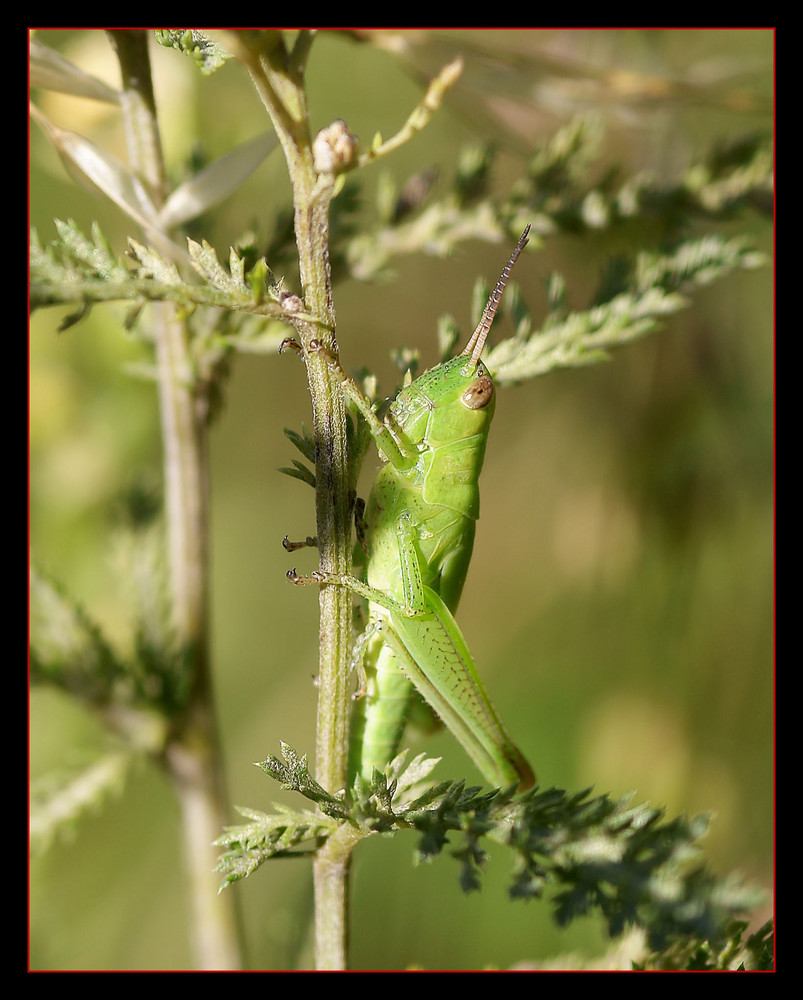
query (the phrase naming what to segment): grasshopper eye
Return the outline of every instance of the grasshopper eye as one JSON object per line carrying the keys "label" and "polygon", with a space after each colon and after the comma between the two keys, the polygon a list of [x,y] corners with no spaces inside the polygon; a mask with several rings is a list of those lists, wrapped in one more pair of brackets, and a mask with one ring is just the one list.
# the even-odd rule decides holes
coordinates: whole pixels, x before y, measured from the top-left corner
{"label": "grasshopper eye", "polygon": [[494,385],[489,375],[481,375],[462,393],[461,400],[466,407],[473,410],[485,408],[489,404],[493,397],[494,393]]}

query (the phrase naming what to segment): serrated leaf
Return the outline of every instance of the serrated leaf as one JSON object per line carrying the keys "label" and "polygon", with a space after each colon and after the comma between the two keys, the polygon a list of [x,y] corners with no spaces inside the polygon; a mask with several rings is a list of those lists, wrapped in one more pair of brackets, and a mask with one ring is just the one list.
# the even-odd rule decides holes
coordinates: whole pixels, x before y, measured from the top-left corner
{"label": "serrated leaf", "polygon": [[248,824],[230,827],[215,841],[215,845],[229,848],[218,860],[215,870],[226,874],[220,885],[221,891],[235,882],[252,874],[266,861],[273,857],[299,856],[316,849],[321,838],[329,836],[338,825],[338,821],[318,812],[290,809],[281,805],[274,805],[276,812],[268,813],[237,806],[238,812],[251,820]]}
{"label": "serrated leaf", "polygon": [[281,282],[277,282],[264,258],[260,258],[248,272],[245,276],[245,281],[250,289],[254,301],[258,303],[262,302],[265,294],[266,286],[278,297],[281,287]]}
{"label": "serrated leaf", "polygon": [[187,242],[190,259],[193,268],[209,283],[222,291],[229,293],[238,291],[237,285],[229,273],[220,263],[213,247],[205,239],[200,243],[189,238]]}
{"label": "serrated leaf", "polygon": [[534,330],[523,303],[516,301],[516,335],[499,341],[487,353],[485,360],[498,384],[509,385],[560,368],[596,363],[606,358],[609,351],[655,330],[662,319],[688,306],[685,289],[738,269],[755,267],[761,260],[742,240],[707,236],[685,242],[668,254],[640,253],[632,264],[628,274],[607,275],[605,281],[610,297],[586,310],[560,315],[553,311],[540,330]]}
{"label": "serrated leaf", "polygon": [[254,822],[243,826],[229,828],[214,844],[228,848],[219,858],[214,870],[225,874],[219,887],[221,891],[238,881],[251,875],[268,860],[275,857],[291,857],[309,853],[316,849],[320,838],[330,835],[334,828],[332,821],[318,813],[292,811],[277,807],[277,814],[259,814],[249,811],[248,815],[254,815]]}
{"label": "serrated leaf", "polygon": [[124,281],[129,275],[129,271],[113,254],[97,223],[93,222],[90,237],[85,236],[72,219],[65,220],[55,219],[54,224],[62,242],[62,255],[69,258],[71,263],[83,265],[82,270],[106,281]]}
{"label": "serrated leaf", "polygon": [[124,783],[125,778],[135,759],[135,755],[127,752],[111,752],[84,766],[65,773],[53,774],[38,778],[31,784],[30,797],[29,836],[31,848],[36,851],[44,851],[59,839],[73,834],[76,824],[84,814],[101,806],[111,794],[119,793]]}
{"label": "serrated leaf", "polygon": [[111,696],[115,683],[126,674],[126,669],[102,634],[100,629],[89,617],[79,603],[71,598],[56,583],[32,568],[30,576],[30,629],[31,677],[33,681],[51,682],[93,703],[105,703]]}
{"label": "serrated leaf", "polygon": [[315,460],[315,445],[307,427],[303,425],[300,433],[288,428],[283,428],[283,432],[286,436],[302,454],[307,460],[314,464]]}
{"label": "serrated leaf", "polygon": [[295,478],[315,488],[316,482],[316,477],[314,472],[297,460],[293,459],[293,467],[280,467],[278,471],[292,478]]}
{"label": "serrated leaf", "polygon": [[228,52],[217,42],[200,31],[193,29],[160,29],[155,32],[156,41],[162,46],[175,49],[193,59],[201,72],[205,75],[210,75],[222,66],[232,55]]}
{"label": "serrated leaf", "polygon": [[167,260],[153,247],[146,246],[129,237],[129,246],[139,262],[144,274],[149,276],[159,283],[169,286],[179,286],[183,284],[183,280],[175,264],[171,261]]}

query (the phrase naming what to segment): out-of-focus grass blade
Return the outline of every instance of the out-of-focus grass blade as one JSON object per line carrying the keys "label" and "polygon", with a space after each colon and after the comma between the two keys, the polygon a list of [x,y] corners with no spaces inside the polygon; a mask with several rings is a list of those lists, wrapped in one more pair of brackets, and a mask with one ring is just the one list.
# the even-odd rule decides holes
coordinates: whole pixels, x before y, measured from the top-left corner
{"label": "out-of-focus grass blade", "polygon": [[79,183],[92,189],[96,189],[120,207],[131,217],[144,226],[153,226],[157,216],[156,208],[147,192],[124,164],[83,136],[54,125],[35,105],[31,105],[31,115],[47,136],[59,154],[68,172]]}
{"label": "out-of-focus grass blade", "polygon": [[159,243],[162,250],[168,249],[171,256],[179,255],[182,260],[187,260],[186,252],[172,243],[167,235],[171,230],[197,216],[230,195],[278,145],[275,133],[264,133],[219,158],[173,191],[158,211],[147,191],[126,165],[79,134],[56,126],[35,105],[31,105],[31,115],[47,136],[59,154],[68,172],[78,183],[97,191],[112,201]]}
{"label": "out-of-focus grass blade", "polygon": [[29,69],[31,86],[60,92],[111,103],[119,103],[120,97],[118,92],[98,79],[86,73],[54,50],[32,38],[29,47]]}
{"label": "out-of-focus grass blade", "polygon": [[142,228],[147,237],[161,253],[179,261],[188,262],[188,255],[185,249],[177,245],[164,234],[151,198],[143,186],[124,164],[81,135],[55,126],[34,104],[30,106],[31,115],[47,136],[59,154],[68,173],[75,181],[95,192],[99,192],[119,207]]}
{"label": "out-of-focus grass blade", "polygon": [[173,191],[158,214],[158,220],[163,229],[167,231],[192,219],[226,198],[256,169],[278,144],[275,133],[266,132],[245,143],[214,161]]}

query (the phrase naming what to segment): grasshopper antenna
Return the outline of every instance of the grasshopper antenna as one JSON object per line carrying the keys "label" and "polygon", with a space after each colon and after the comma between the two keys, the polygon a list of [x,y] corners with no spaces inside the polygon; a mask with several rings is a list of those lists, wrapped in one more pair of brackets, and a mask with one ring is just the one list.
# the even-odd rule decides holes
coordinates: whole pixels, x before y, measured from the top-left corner
{"label": "grasshopper antenna", "polygon": [[506,284],[513,267],[522,251],[528,242],[528,236],[531,226],[528,224],[518,241],[497,283],[488,300],[479,323],[462,353],[471,355],[472,364],[477,364],[483,349],[497,309],[501,300]]}

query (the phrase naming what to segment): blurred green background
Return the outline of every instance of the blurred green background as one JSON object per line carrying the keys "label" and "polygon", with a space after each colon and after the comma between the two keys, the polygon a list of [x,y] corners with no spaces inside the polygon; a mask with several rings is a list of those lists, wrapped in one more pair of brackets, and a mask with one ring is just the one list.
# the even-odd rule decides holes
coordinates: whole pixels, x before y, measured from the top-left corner
{"label": "blurred green background", "polygon": [[[482,481],[482,509],[475,554],[458,617],[502,717],[546,785],[635,795],[675,813],[712,812],[706,859],[721,874],[736,869],[771,891],[773,831],[773,272],[770,266],[715,282],[653,336],[617,352],[607,365],[557,373],[500,394]],[[422,135],[366,174],[365,219],[371,220],[370,193],[383,170],[400,179],[431,164],[450,177],[462,144],[491,137],[501,142],[494,184],[504,192],[521,172],[522,156],[577,110],[594,109],[606,117],[606,161],[674,177],[713,141],[772,126],[773,34],[769,31],[577,30],[428,32],[415,37],[414,65],[430,76],[463,45],[467,67],[459,89]],[[295,454],[281,430],[310,421],[302,366],[292,356],[237,356],[226,389],[226,405],[212,432],[212,532],[215,677],[232,802],[262,809],[286,796],[251,763],[279,750],[279,740],[313,754],[318,603],[313,594],[286,585],[287,568],[313,569],[314,553],[285,554],[280,541],[314,531],[313,492],[276,471]],[[161,453],[154,386],[129,374],[128,364],[148,360],[147,347],[121,330],[119,309],[97,307],[84,322],[57,337],[61,309],[34,313],[30,338],[30,528],[33,557],[67,585],[113,638],[127,641],[127,610],[115,558],[115,517],[121,494],[136,481],[161,479]],[[188,969],[187,907],[177,808],[162,774],[144,765],[107,807],[83,821],[73,840],[31,860],[30,966],[37,969]],[[477,968],[543,960],[562,953],[602,954],[609,944],[591,919],[559,932],[544,905],[506,903],[506,853],[492,856],[482,892],[466,897],[457,888],[457,866],[446,856],[428,868],[411,868],[412,837],[362,843],[355,862],[353,962],[355,968]],[[393,347],[416,346],[426,367],[436,361],[435,320],[450,311],[467,334],[472,285],[478,275],[494,281],[509,250],[472,242],[448,260],[419,257],[395,261],[395,280],[367,286],[349,280],[336,288],[339,341],[345,365],[373,368],[386,395],[394,391]],[[341,116],[364,141],[397,130],[422,94],[411,63],[329,32],[314,44],[307,74],[314,127]],[[178,172],[198,141],[212,158],[268,128],[265,115],[242,70],[233,63],[206,80],[177,54],[154,48],[156,88],[168,164]],[[272,863],[239,886],[252,968],[269,969],[307,961],[311,866],[303,861]],[[119,252],[131,227],[116,209],[74,185],[36,127],[31,128],[31,221],[44,241],[54,238],[53,217],[72,218],[86,229],[94,218]],[[31,775],[90,754],[104,739],[95,723],[58,693],[35,689],[30,699]],[[565,272],[573,305],[583,308],[606,258],[606,236],[555,239],[519,263],[515,278],[538,317],[551,271]],[[204,234],[225,260],[229,245],[257,221],[266,233],[290,196],[283,160],[276,152],[219,212]],[[118,115],[105,105],[43,92],[36,100],[53,121],[125,156]],[[88,71],[116,83],[114,60],[102,31],[39,31],[38,35]],[[610,72],[675,81],[673,89],[644,99],[612,97]],[[444,734],[415,746],[443,756],[440,777],[468,773],[461,748]],[[772,254],[772,229],[767,221],[745,216],[725,226]]]}

